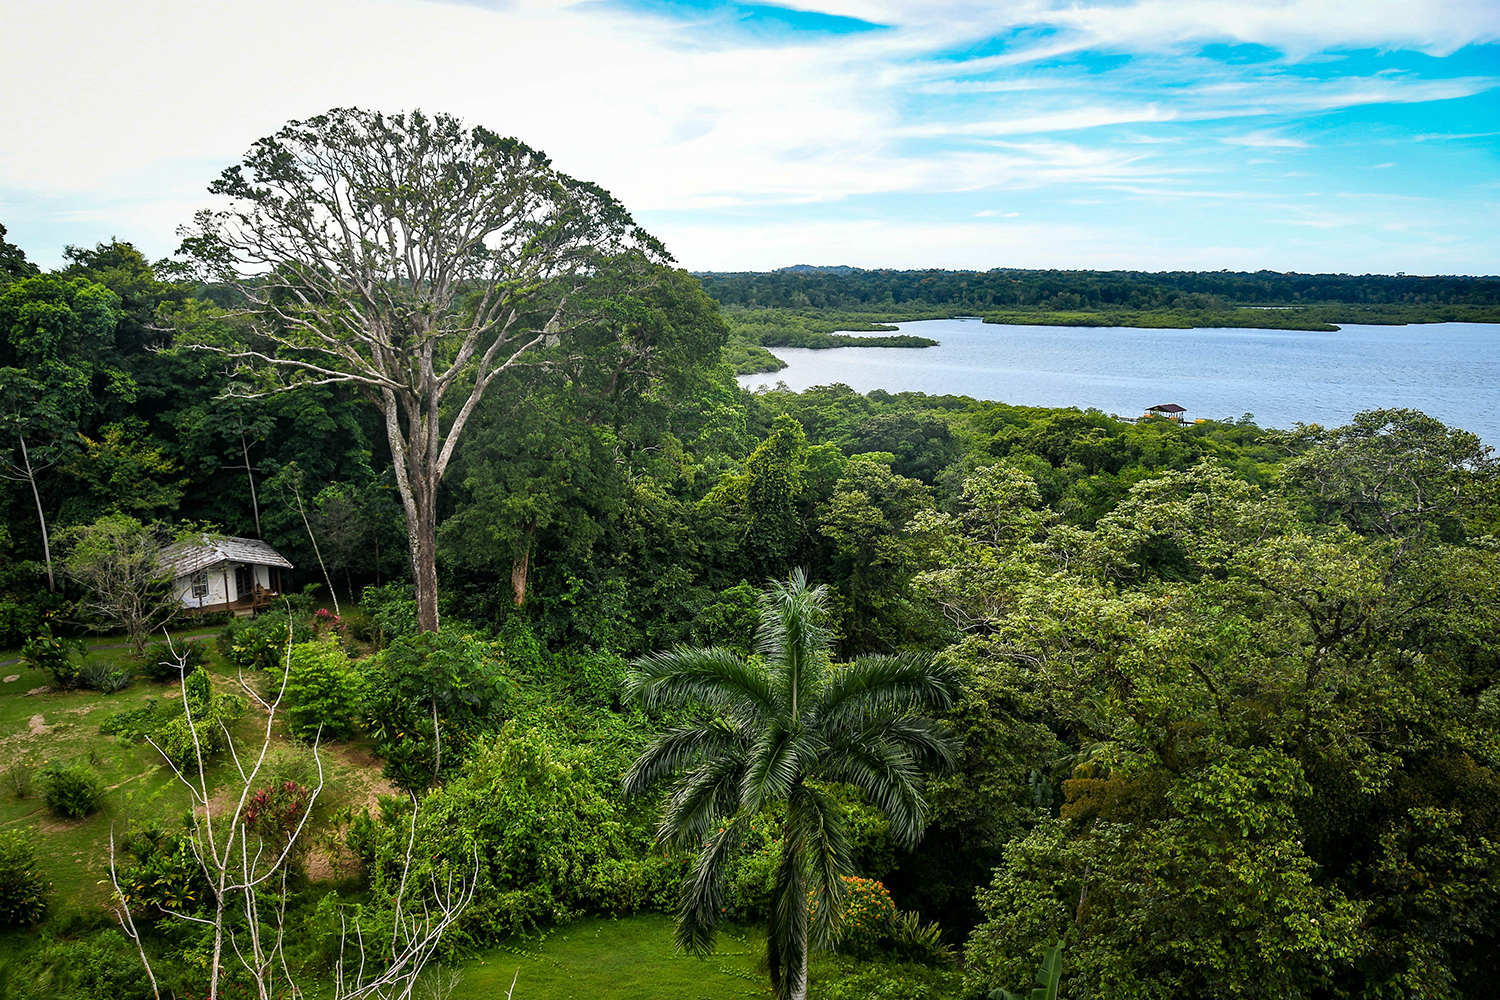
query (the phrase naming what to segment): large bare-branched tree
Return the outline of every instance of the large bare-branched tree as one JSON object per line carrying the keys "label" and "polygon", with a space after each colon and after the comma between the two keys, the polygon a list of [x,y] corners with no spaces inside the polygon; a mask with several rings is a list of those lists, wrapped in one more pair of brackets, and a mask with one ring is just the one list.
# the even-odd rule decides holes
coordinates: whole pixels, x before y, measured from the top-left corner
{"label": "large bare-branched tree", "polygon": [[336,109],[256,142],[241,164],[226,169],[209,190],[234,199],[227,210],[200,213],[184,234],[183,250],[210,279],[233,285],[245,297],[248,324],[239,340],[198,340],[194,345],[224,352],[236,361],[236,393],[257,396],[307,385],[348,383],[381,410],[407,520],[420,626],[434,631],[439,625],[435,560],[436,491],[471,412],[499,373],[542,348],[553,346],[616,299],[651,281],[668,255],[605,190],[562,174],[537,150],[448,116]]}

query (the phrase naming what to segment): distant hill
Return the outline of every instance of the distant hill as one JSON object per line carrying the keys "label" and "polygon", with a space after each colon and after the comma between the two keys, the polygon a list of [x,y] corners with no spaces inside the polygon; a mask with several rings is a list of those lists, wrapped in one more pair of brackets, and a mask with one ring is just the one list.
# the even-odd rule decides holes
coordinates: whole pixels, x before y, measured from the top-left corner
{"label": "distant hill", "polygon": [[819,266],[802,264],[777,269],[777,273],[816,273],[846,275],[860,272],[864,270],[845,265],[827,266]]}

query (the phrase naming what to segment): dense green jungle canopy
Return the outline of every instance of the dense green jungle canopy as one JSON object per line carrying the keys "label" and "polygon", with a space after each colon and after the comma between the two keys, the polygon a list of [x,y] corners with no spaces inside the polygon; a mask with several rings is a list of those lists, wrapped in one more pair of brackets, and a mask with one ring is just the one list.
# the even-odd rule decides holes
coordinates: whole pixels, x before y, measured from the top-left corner
{"label": "dense green jungle canopy", "polygon": [[[681,643],[750,652],[759,589],[797,567],[830,586],[835,657],[905,652],[933,655],[963,677],[963,696],[943,717],[963,745],[955,771],[929,780],[926,837],[902,848],[877,809],[843,787],[857,876],[882,882],[896,906],[938,923],[963,964],[944,973],[941,948],[903,957],[873,938],[865,952],[891,996],[976,997],[1024,983],[1056,940],[1066,939],[1065,997],[1496,998],[1500,991],[1500,483],[1479,439],[1408,410],[1365,413],[1347,427],[1266,431],[1252,421],[1190,424],[834,386],[799,392],[742,392],[723,354],[729,332],[702,297],[731,306],[1158,304],[1193,295],[1257,302],[1498,304],[1495,279],[1224,274],[868,272],[690,276],[665,271],[659,295],[625,320],[651,351],[622,353],[617,329],[600,328],[510,373],[485,397],[443,485],[440,542],[444,629],[437,640],[414,637],[405,529],[376,412],[338,387],[313,387],[256,401],[222,399],[227,377],[213,355],[169,349],[172,332],[233,323],[221,291],[179,280],[118,242],[68,251],[67,267],[43,274],[0,244],[0,364],[4,377],[0,630],[8,647],[73,616],[74,582],[48,590],[38,507],[55,536],[110,514],[254,537],[258,531],[297,566],[289,583],[331,585],[383,652],[364,660],[307,660],[339,681],[341,717],[372,738],[390,776],[419,788],[427,711],[444,733],[443,775],[424,799],[419,864],[484,845],[482,892],[451,940],[457,954],[580,914],[672,908],[684,863],[653,845],[657,801],[625,801],[619,779],[662,721],[619,700],[629,660]],[[762,830],[731,861],[725,913],[763,924],[779,841]],[[344,830],[372,886],[401,859],[402,812],[393,804]],[[318,889],[304,888],[288,919],[301,922],[299,962],[330,962]],[[500,673],[435,689],[428,663],[475,663],[490,656]],[[204,946],[190,926],[154,930],[163,953],[189,957]],[[139,856],[165,865],[161,834]]]}
{"label": "dense green jungle canopy", "polygon": [[908,270],[796,267],[770,272],[708,272],[697,274],[709,294],[724,305],[754,308],[818,308],[847,309],[910,304],[953,305],[981,312],[1007,307],[1032,307],[1057,310],[1118,308],[1141,309],[1214,306],[1231,304],[1282,305],[1337,303],[1368,305],[1445,305],[1500,306],[1500,277],[1315,274],[1267,271],[1249,272],[1159,272],[1032,270],[1001,268],[986,271]]}

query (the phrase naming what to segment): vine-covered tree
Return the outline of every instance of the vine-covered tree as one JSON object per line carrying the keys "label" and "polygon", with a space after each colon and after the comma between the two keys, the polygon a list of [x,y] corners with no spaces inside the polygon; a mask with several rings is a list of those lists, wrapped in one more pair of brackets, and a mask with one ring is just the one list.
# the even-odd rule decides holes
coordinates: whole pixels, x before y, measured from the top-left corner
{"label": "vine-covered tree", "polygon": [[537,150],[448,116],[336,109],[257,141],[241,164],[226,169],[209,190],[234,199],[228,210],[199,213],[181,248],[210,278],[232,285],[244,297],[248,328],[241,339],[197,340],[195,345],[221,351],[238,362],[237,394],[262,395],[308,385],[347,383],[381,411],[406,516],[420,625],[437,630],[436,525],[437,489],[467,422],[489,385],[526,355],[556,346],[571,331],[654,280],[669,256],[604,189],[562,174]]}

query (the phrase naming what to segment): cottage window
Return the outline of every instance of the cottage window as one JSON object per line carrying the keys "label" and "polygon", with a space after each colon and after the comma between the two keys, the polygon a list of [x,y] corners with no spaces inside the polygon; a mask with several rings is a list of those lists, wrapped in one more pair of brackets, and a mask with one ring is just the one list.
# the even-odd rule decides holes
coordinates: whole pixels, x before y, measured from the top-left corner
{"label": "cottage window", "polygon": [[209,593],[209,587],[208,574],[206,569],[202,569],[195,572],[191,575],[191,596],[196,599],[201,599],[207,597]]}

